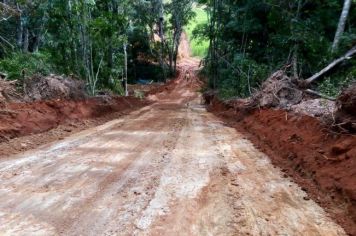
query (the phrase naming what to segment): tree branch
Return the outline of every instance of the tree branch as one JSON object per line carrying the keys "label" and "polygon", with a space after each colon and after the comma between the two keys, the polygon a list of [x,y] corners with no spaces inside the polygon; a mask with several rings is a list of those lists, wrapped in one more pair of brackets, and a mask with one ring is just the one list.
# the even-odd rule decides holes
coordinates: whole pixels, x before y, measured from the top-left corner
{"label": "tree branch", "polygon": [[0,40],[1,40],[11,47],[13,50],[15,48],[14,45],[13,45],[7,40],[0,35]]}
{"label": "tree branch", "polygon": [[326,95],[322,94],[310,89],[306,89],[305,92],[310,94],[313,95],[329,100],[334,101],[336,101],[336,99],[332,97],[330,97]]}
{"label": "tree branch", "polygon": [[307,84],[309,84],[313,82],[322,76],[333,68],[337,65],[345,60],[348,60],[352,58],[356,53],[356,46],[355,46],[349,50],[346,54],[339,58],[335,60],[326,67],[319,72],[315,74],[306,80]]}

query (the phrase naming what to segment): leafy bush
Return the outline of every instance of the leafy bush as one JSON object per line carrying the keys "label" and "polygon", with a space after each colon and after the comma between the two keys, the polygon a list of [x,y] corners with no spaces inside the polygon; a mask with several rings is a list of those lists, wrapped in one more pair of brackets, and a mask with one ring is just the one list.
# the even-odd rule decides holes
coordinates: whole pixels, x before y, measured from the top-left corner
{"label": "leafy bush", "polygon": [[[249,93],[248,78],[250,78],[250,87],[253,88],[269,76],[264,71],[271,72],[280,68],[286,68],[288,75],[292,74],[303,78],[307,78],[319,71],[335,59],[341,56],[354,45],[356,37],[356,8],[351,9],[346,24],[345,31],[340,41],[339,49],[335,53],[331,50],[335,33],[343,6],[343,1],[334,0],[324,1],[281,1],[269,0],[263,1],[253,0],[245,1],[228,0],[224,1],[198,1],[206,3],[205,8],[209,15],[208,23],[204,26],[197,27],[195,31],[201,38],[207,38],[211,44],[205,61],[209,79],[213,81],[209,83],[214,89],[218,88],[222,97],[238,96],[242,97]],[[319,90],[329,95],[337,95],[341,88],[355,78],[355,72],[347,74],[344,68],[356,68],[356,63],[352,65],[350,61],[344,62],[329,73],[330,79],[325,81],[319,79]],[[236,54],[241,54],[250,60],[236,59]],[[245,76],[251,68],[252,76]],[[245,64],[251,60],[250,69]]]}
{"label": "leafy bush", "polygon": [[117,79],[113,80],[115,79],[110,79],[110,90],[116,94],[119,95],[125,95],[125,90],[123,86],[122,81]]}
{"label": "leafy bush", "polygon": [[319,86],[318,87],[318,91],[324,94],[332,97],[336,97],[340,94],[341,90],[351,84],[351,83],[356,81],[356,67],[353,67],[350,71],[346,73],[338,74],[332,77],[329,77],[320,82]]}
{"label": "leafy bush", "polygon": [[[256,88],[268,77],[269,71],[267,65],[259,64],[253,60],[247,58],[243,58],[240,54],[236,54],[233,63],[228,67],[219,71],[219,79],[218,83],[219,95],[221,98],[226,99],[237,96],[238,97],[246,97],[250,96],[254,88]],[[219,67],[224,68],[223,65]]]}
{"label": "leafy bush", "polygon": [[0,71],[7,74],[9,80],[13,80],[20,79],[25,75],[27,76],[31,76],[36,73],[40,73],[44,75],[47,75],[51,73],[54,73],[54,69],[51,63],[48,55],[44,53],[14,53],[6,58],[0,61]]}

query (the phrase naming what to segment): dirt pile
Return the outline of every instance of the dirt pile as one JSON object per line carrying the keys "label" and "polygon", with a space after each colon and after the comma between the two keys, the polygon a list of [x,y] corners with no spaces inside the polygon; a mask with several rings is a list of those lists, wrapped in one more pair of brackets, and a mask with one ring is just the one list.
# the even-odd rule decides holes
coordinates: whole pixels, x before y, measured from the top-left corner
{"label": "dirt pile", "polygon": [[303,81],[293,80],[289,77],[286,74],[283,70],[279,70],[271,75],[266,81],[262,83],[261,88],[255,92],[251,97],[243,101],[235,100],[235,102],[246,104],[246,107],[253,108],[273,108],[282,109],[309,116],[321,118],[324,122],[334,122],[335,102],[324,98],[317,98],[317,95],[308,93],[307,90],[304,90]]}
{"label": "dirt pile", "polygon": [[166,83],[159,86],[157,86],[148,91],[145,95],[148,96],[166,92],[171,91],[174,89],[177,83],[176,79],[168,79]]}
{"label": "dirt pile", "polygon": [[7,109],[0,112],[0,142],[8,140],[17,137],[45,132],[69,121],[87,119],[99,117],[110,113],[130,109],[137,107],[141,107],[148,104],[147,101],[131,97],[111,97],[110,99],[98,97],[81,100],[62,100],[38,101],[30,103],[11,103],[7,104]]}
{"label": "dirt pile", "polygon": [[255,107],[264,107],[268,108],[273,107],[283,108],[287,108],[293,105],[297,104],[301,102],[303,98],[303,93],[291,80],[285,73],[284,71],[280,70],[271,75],[262,85],[260,90],[256,91],[251,97],[250,106]]}
{"label": "dirt pile", "polygon": [[336,108],[335,103],[336,102],[321,98],[317,98],[319,99],[311,99],[302,101],[298,104],[291,106],[291,111],[301,114],[320,118],[323,120],[328,120],[333,113],[334,115]]}
{"label": "dirt pile", "polygon": [[[280,109],[319,118],[323,122],[328,124],[334,128],[337,132],[350,133],[356,133],[356,83],[345,89],[335,102],[333,98],[328,97],[312,90],[308,89],[305,81],[299,80],[293,80],[286,75],[284,71],[280,70],[271,75],[266,81],[262,83],[261,88],[253,93],[251,97],[243,100],[241,99],[236,99],[232,101],[228,101],[228,103],[237,103],[240,108],[242,103],[245,109],[263,108],[273,108]],[[206,99],[211,100],[207,93]]]}
{"label": "dirt pile", "polygon": [[24,84],[24,92],[26,100],[29,101],[51,100],[54,99],[71,99],[78,100],[86,98],[85,86],[85,82],[71,77],[66,77],[55,75],[44,76],[38,75],[34,75],[33,77],[25,79]]}
{"label": "dirt pile", "polygon": [[269,155],[273,163],[278,166],[286,173],[286,177],[290,176],[317,202],[324,206],[337,222],[344,226],[347,232],[353,235],[356,235],[356,137],[348,135],[336,134],[328,130],[317,118],[293,113],[283,110],[261,109],[247,110],[239,108],[233,104],[221,102],[215,98],[211,103],[208,109],[215,114],[220,117],[228,124],[246,135],[258,147],[264,152]]}
{"label": "dirt pile", "polygon": [[344,90],[338,98],[336,103],[337,109],[335,116],[338,127],[348,132],[356,133],[356,83],[353,83],[351,86]]}
{"label": "dirt pile", "polygon": [[128,85],[128,90],[130,95],[134,95],[135,93],[135,92],[139,91],[145,94],[146,94],[163,85],[165,84],[161,83],[151,83],[153,84],[148,84],[144,85],[140,84],[132,84]]}
{"label": "dirt pile", "polygon": [[2,103],[4,106],[4,103],[18,100],[20,96],[17,92],[15,84],[16,84],[16,81],[8,81],[3,78],[0,78],[0,107]]}

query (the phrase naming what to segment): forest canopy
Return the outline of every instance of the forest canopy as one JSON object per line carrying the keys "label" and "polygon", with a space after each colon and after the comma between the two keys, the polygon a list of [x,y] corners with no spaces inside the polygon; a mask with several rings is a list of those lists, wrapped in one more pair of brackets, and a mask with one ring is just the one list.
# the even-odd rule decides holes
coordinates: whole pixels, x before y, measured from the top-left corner
{"label": "forest canopy", "polygon": [[[47,74],[52,73],[74,74],[86,80],[88,89],[91,94],[95,94],[99,88],[110,88],[114,90],[120,90],[118,81],[126,77],[132,82],[137,79],[149,79],[162,80],[176,72],[177,51],[183,28],[194,15],[192,8],[193,1],[186,0],[162,2],[161,0],[113,0],[109,1],[97,0],[70,0],[66,1],[56,0],[45,1],[41,0],[5,0],[0,3],[1,22],[0,27],[0,71],[8,74],[8,79],[21,79],[23,75],[29,76],[35,73]],[[128,68],[125,72],[125,58],[127,58]]]}
{"label": "forest canopy", "polygon": [[[286,1],[272,0],[237,0],[166,0],[70,0],[66,1],[54,0],[3,0],[0,4],[0,72],[8,74],[8,79],[18,79],[38,73],[45,74],[55,73],[75,75],[86,80],[88,91],[92,94],[103,88],[108,88],[118,93],[122,93],[120,80],[127,79],[131,82],[141,79],[152,79],[162,81],[176,73],[178,48],[182,35],[186,30],[191,39],[194,55],[207,55],[203,60],[205,76],[209,78],[210,87],[218,89],[221,96],[226,98],[236,96],[243,97],[248,96],[274,71],[284,68],[290,76],[303,79],[309,77],[324,67],[332,60],[342,55],[356,44],[356,0],[290,0]],[[355,60],[346,60],[337,70],[327,74],[325,79],[316,85],[320,91],[332,96],[336,95],[341,87],[356,79]],[[202,8],[208,17],[197,16],[203,19],[192,25],[196,15],[201,15]]]}

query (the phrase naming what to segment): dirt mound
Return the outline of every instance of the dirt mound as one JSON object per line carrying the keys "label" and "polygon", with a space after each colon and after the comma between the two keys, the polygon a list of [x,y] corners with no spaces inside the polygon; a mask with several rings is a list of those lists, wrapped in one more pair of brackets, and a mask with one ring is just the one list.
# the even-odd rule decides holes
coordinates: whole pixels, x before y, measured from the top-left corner
{"label": "dirt mound", "polygon": [[148,91],[145,95],[148,96],[157,94],[162,93],[173,90],[177,82],[177,79],[168,79],[166,83],[155,87]]}
{"label": "dirt mound", "polygon": [[139,92],[143,94],[147,94],[156,89],[159,87],[165,85],[162,83],[158,83],[158,82],[156,83],[148,84],[144,85],[140,84],[130,84],[128,85],[128,89],[129,95],[133,96]]}
{"label": "dirt mound", "polygon": [[222,118],[225,122],[246,135],[258,147],[269,156],[274,164],[278,166],[286,173],[286,177],[290,176],[317,202],[324,206],[334,219],[344,227],[346,231],[352,235],[356,235],[356,183],[355,179],[356,173],[356,137],[348,135],[335,134],[327,130],[318,119],[308,116],[288,112],[283,110],[262,109],[250,110],[240,109],[230,103],[224,103],[214,99],[209,108],[210,111]]}
{"label": "dirt mound", "polygon": [[[273,108],[280,109],[314,117],[320,118],[323,122],[331,124],[335,122],[334,115],[336,107],[335,101],[325,98],[321,95],[307,88],[304,80],[293,80],[289,77],[286,74],[282,69],[272,74],[266,81],[262,83],[261,87],[253,93],[251,97],[243,99],[234,99],[222,102],[235,108],[239,108],[243,107],[244,110],[252,110],[256,108]],[[204,96],[206,101],[211,101],[212,99],[208,91]]]}
{"label": "dirt mound", "polygon": [[44,76],[38,75],[34,75],[33,77],[27,78],[24,82],[24,90],[25,96],[27,101],[38,101],[42,100],[63,99],[71,99],[78,100],[86,98],[85,85],[84,81],[78,80],[70,77],[66,77],[55,75]]}
{"label": "dirt mound", "polygon": [[346,131],[353,132],[351,133],[356,133],[356,83],[353,83],[351,86],[344,90],[338,98],[336,103],[337,109],[335,116],[338,127]]}
{"label": "dirt mound", "polygon": [[291,111],[297,113],[314,117],[317,117],[328,120],[332,114],[334,114],[336,107],[335,103],[336,102],[325,99],[320,98],[322,99],[313,99],[302,101],[301,103],[291,106]]}
{"label": "dirt mound", "polygon": [[20,95],[17,93],[15,83],[16,85],[16,81],[8,81],[2,78],[0,78],[0,105],[6,103],[4,102],[8,102],[15,101],[19,99]]}
{"label": "dirt mound", "polygon": [[57,127],[59,125],[72,120],[77,120],[88,119],[102,116],[110,113],[143,106],[149,103],[147,101],[131,97],[111,97],[110,99],[98,97],[78,101],[70,100],[65,100],[37,101],[30,103],[11,103],[7,105],[6,111],[0,109],[0,142],[17,137],[33,134],[41,133]]}
{"label": "dirt mound", "polygon": [[271,75],[262,85],[260,90],[256,91],[251,98],[250,106],[255,107],[264,107],[268,108],[273,107],[283,108],[287,108],[293,105],[297,104],[301,102],[303,97],[303,93],[296,85],[292,83],[291,79],[286,75],[284,71],[280,70]]}

